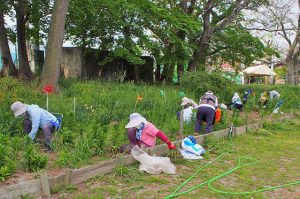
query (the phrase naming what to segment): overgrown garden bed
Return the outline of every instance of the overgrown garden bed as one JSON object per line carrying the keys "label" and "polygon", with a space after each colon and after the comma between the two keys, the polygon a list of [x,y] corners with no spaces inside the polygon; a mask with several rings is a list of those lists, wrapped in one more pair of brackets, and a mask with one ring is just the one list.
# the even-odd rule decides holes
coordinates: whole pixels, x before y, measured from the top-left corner
{"label": "overgrown garden bed", "polygon": [[[46,108],[46,97],[37,86],[37,82],[23,82],[10,78],[1,78],[0,83],[0,107],[1,113],[0,117],[1,123],[0,132],[0,172],[1,186],[29,180],[37,176],[36,171],[43,169],[48,169],[50,177],[62,173],[65,168],[76,168],[102,160],[117,156],[119,145],[128,142],[124,126],[128,121],[129,114],[135,111],[140,113],[162,130],[173,140],[193,133],[194,123],[184,125],[184,135],[178,135],[179,123],[176,117],[176,112],[180,110],[181,98],[185,95],[198,101],[199,95],[206,90],[213,90],[219,98],[221,102],[226,103],[230,102],[233,91],[237,89],[241,92],[249,88],[244,86],[238,87],[225,80],[213,81],[202,85],[196,76],[191,81],[189,75],[181,85],[152,85],[127,83],[123,84],[113,83],[105,83],[94,81],[62,80],[61,85],[61,93],[50,95],[49,100],[49,111],[64,114],[62,129],[54,135],[54,153],[44,153],[42,145],[38,143],[34,144],[24,136],[21,119],[14,119],[9,106],[17,100],[30,104],[38,104],[41,108]],[[268,115],[274,104],[262,111],[257,105],[257,99],[253,96],[248,108],[234,121],[238,126],[258,120]],[[299,106],[299,87],[276,86],[275,88],[286,98],[282,108],[284,112],[290,111]],[[214,125],[214,130],[226,128],[231,121],[231,112],[224,111],[221,122]],[[259,94],[265,87],[254,86],[254,90]],[[223,89],[219,88],[226,85]]]}
{"label": "overgrown garden bed", "polygon": [[[78,186],[74,186],[60,187],[55,190],[53,197],[76,198],[164,198],[171,194],[174,190],[196,172],[200,168],[211,162],[222,153],[229,152],[208,167],[203,169],[188,183],[178,192],[186,191],[209,179],[233,168],[237,165],[240,157],[248,157],[257,159],[256,164],[246,166],[214,182],[211,186],[225,192],[249,192],[264,188],[283,185],[291,182],[300,181],[299,174],[300,157],[297,155],[300,151],[299,145],[300,131],[300,116],[298,111],[298,115],[294,120],[290,120],[283,122],[266,122],[263,129],[255,130],[245,134],[233,138],[232,143],[227,137],[220,139],[209,137],[206,144],[208,151],[202,161],[190,161],[182,159],[178,152],[170,154],[171,160],[176,166],[177,171],[176,175],[161,174],[157,175],[152,175],[139,171],[137,164],[125,167],[119,166],[111,175],[98,176]],[[300,184],[260,193],[235,195],[218,193],[210,190],[207,184],[188,193],[184,194],[178,198],[298,198],[300,195]],[[244,159],[244,163],[253,161]]]}

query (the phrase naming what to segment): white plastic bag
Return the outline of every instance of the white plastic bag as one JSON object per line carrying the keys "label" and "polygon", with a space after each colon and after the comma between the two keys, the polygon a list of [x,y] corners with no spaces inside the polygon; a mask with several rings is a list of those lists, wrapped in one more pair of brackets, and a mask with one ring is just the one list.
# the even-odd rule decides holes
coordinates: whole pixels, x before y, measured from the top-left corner
{"label": "white plastic bag", "polygon": [[182,155],[184,159],[197,160],[198,159],[202,160],[204,158],[200,155],[197,155],[188,151],[186,151],[182,149],[180,149],[181,155]]}
{"label": "white plastic bag", "polygon": [[174,164],[172,162],[171,164],[170,158],[166,157],[154,157],[149,155],[143,151],[136,145],[132,148],[131,153],[136,160],[140,162],[140,164],[139,169],[147,172],[151,174],[159,174],[163,172],[170,174],[176,174],[176,168]]}

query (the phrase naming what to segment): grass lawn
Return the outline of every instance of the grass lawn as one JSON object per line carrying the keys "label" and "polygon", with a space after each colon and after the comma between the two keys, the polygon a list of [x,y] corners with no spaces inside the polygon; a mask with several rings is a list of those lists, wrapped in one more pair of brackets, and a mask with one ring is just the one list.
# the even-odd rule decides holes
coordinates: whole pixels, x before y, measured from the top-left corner
{"label": "grass lawn", "polygon": [[[170,194],[201,167],[212,161],[224,152],[230,152],[227,153],[208,167],[202,170],[188,183],[180,191],[184,191],[235,167],[238,163],[239,157],[251,157],[257,159],[257,164],[246,166],[239,169],[223,178],[219,179],[212,183],[213,188],[225,191],[238,192],[246,192],[269,187],[281,185],[291,182],[300,181],[300,116],[298,115],[293,121],[289,121],[278,123],[269,123],[265,124],[265,128],[258,130],[233,138],[233,146],[228,138],[216,140],[215,138],[206,139],[210,151],[205,155],[205,159],[201,161],[190,161],[182,159],[177,151],[171,155],[171,161],[176,165],[177,175],[159,174],[161,175],[152,175],[138,171],[138,164],[127,167],[120,167],[111,174],[97,177],[77,186],[63,187],[55,191],[54,197],[59,198],[164,198]],[[177,198],[300,198],[300,184],[271,191],[253,194],[243,195],[234,195],[219,194],[211,190],[205,185]]]}

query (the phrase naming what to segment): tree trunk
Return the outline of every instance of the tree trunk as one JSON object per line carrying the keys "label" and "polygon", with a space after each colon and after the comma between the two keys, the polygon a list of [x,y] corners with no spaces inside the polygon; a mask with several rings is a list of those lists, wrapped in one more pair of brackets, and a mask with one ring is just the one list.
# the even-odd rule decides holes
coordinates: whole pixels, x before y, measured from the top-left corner
{"label": "tree trunk", "polygon": [[33,75],[28,62],[28,58],[26,44],[26,27],[25,29],[26,22],[26,18],[25,20],[26,15],[25,12],[26,4],[25,0],[19,0],[16,6],[17,29],[17,42],[18,48],[19,68],[19,77],[23,79],[30,79],[34,76]]}
{"label": "tree trunk", "polygon": [[180,81],[181,76],[184,74],[184,65],[182,64],[178,64],[177,67],[177,79],[179,83]]}
{"label": "tree trunk", "polygon": [[214,28],[212,26],[209,22],[209,17],[205,16],[210,14],[204,14],[204,29],[202,34],[201,37],[197,43],[197,49],[194,50],[193,56],[189,63],[188,70],[189,71],[195,72],[197,69],[197,67],[201,66],[204,68],[205,68],[206,56],[207,49],[208,49],[211,38],[214,32]]}
{"label": "tree trunk", "polygon": [[188,67],[188,71],[193,72],[197,71],[197,68],[199,68],[199,66],[205,67],[206,57],[204,48],[199,47],[199,48],[194,51],[192,58],[189,62]]}
{"label": "tree trunk", "polygon": [[16,77],[18,72],[13,62],[9,48],[8,40],[4,24],[4,17],[3,12],[0,12],[0,46],[2,57],[7,59],[8,61],[9,66],[10,74]]}
{"label": "tree trunk", "polygon": [[300,65],[299,60],[289,60],[291,61],[287,62],[288,70],[287,79],[287,83],[291,85],[298,85],[299,83],[299,71],[300,71],[299,69]]}
{"label": "tree trunk", "polygon": [[64,35],[64,30],[69,1],[67,0],[56,0],[55,3],[52,15],[50,28],[48,36],[48,40],[47,45],[45,62],[42,74],[41,81],[42,86],[49,84],[55,87],[56,92],[58,89],[58,83],[60,72],[61,59],[62,51],[62,47]]}
{"label": "tree trunk", "polygon": [[170,83],[173,82],[174,66],[173,66],[170,64],[165,64],[163,67],[163,69],[161,77],[161,81],[164,81],[165,79],[165,81]]}

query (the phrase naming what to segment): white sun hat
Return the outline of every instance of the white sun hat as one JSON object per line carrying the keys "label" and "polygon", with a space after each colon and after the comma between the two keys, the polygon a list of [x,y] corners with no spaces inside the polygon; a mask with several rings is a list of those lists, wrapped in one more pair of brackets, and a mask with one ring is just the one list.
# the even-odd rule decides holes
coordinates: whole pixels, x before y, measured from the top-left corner
{"label": "white sun hat", "polygon": [[17,117],[21,115],[26,112],[28,105],[26,104],[24,104],[18,101],[14,102],[11,106],[11,109],[14,114],[15,117]]}
{"label": "white sun hat", "polygon": [[208,91],[204,94],[207,95],[212,95],[215,94],[211,91]]}
{"label": "white sun hat", "polygon": [[185,97],[183,97],[182,100],[181,106],[184,106],[190,103],[191,101],[189,98]]}
{"label": "white sun hat", "polygon": [[130,119],[129,123],[124,127],[127,128],[131,128],[139,126],[142,122],[146,124],[147,122],[147,120],[142,116],[138,113],[132,113],[129,118]]}

